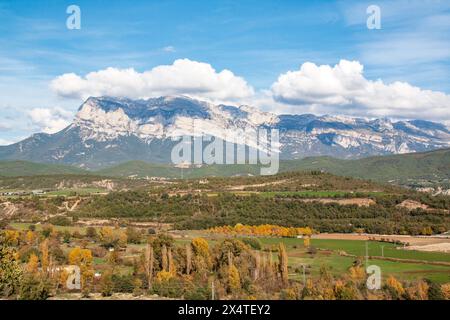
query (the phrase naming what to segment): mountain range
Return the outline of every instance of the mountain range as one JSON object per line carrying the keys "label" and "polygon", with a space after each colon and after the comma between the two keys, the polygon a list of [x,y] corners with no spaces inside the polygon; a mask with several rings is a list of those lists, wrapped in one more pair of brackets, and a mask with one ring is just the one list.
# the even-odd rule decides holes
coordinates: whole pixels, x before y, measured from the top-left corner
{"label": "mountain range", "polygon": [[[257,108],[245,105],[240,106],[218,105],[182,96],[166,96],[142,100],[133,100],[124,98],[98,97],[88,98],[80,107],[72,123],[61,131],[54,134],[38,133],[20,142],[6,146],[0,146],[0,160],[24,160],[42,163],[63,164],[91,170],[97,170],[117,165],[129,161],[138,160],[154,163],[170,163],[170,152],[176,143],[175,138],[192,134],[211,135],[226,140],[246,129],[278,129],[280,133],[280,158],[285,160],[300,159],[313,156],[329,156],[342,159],[356,159],[370,156],[420,152],[450,147],[450,128],[442,124],[423,120],[393,121],[387,119],[378,119],[356,118],[344,116],[318,116],[310,114],[296,115],[279,115],[261,111]],[[253,142],[249,141],[248,147],[254,147]]]}

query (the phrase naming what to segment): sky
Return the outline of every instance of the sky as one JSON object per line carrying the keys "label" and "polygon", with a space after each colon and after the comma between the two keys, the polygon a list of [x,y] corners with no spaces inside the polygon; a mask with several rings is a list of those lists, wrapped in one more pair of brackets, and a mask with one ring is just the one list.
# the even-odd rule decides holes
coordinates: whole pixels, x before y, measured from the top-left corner
{"label": "sky", "polygon": [[[53,133],[68,125],[79,107],[88,96],[110,95],[137,98],[182,94],[217,103],[248,104],[276,113],[292,113],[339,114],[362,117],[386,117],[394,119],[422,119],[450,123],[450,0],[344,1],[289,1],[251,0],[229,1],[210,0],[124,1],[120,0],[58,1],[0,0],[0,145],[17,142],[37,132]],[[71,14],[66,12],[69,5],[77,5],[81,10],[80,29],[68,29],[66,23]],[[367,11],[368,5],[377,5],[380,10],[381,29],[369,29],[366,24],[372,13]]]}

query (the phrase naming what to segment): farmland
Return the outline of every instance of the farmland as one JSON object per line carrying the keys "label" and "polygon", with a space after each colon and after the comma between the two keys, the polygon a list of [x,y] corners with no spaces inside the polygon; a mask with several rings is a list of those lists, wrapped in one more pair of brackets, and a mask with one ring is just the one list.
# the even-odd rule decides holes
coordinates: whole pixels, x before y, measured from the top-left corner
{"label": "farmland", "polygon": [[[448,244],[450,240],[444,234],[450,229],[450,200],[444,196],[432,196],[405,189],[364,180],[340,177],[317,171],[287,173],[266,177],[241,177],[229,178],[140,180],[136,179],[104,179],[96,176],[62,175],[40,177],[2,178],[0,184],[5,189],[19,194],[0,198],[1,236],[8,252],[16,252],[17,262],[24,270],[30,270],[32,277],[23,276],[24,285],[16,290],[16,296],[32,298],[36,288],[40,288],[39,298],[64,299],[72,294],[60,286],[57,279],[46,273],[49,255],[56,265],[79,264],[86,284],[77,297],[107,298],[127,294],[139,299],[193,298],[210,299],[211,283],[215,281],[215,295],[221,299],[254,298],[287,299],[322,299],[325,293],[329,299],[360,299],[416,299],[423,296],[423,287],[444,292],[450,282],[450,253],[419,250],[424,245]],[[372,265],[380,267],[383,287],[373,293],[365,287],[365,268]],[[42,283],[37,287],[27,287],[29,283]]]}

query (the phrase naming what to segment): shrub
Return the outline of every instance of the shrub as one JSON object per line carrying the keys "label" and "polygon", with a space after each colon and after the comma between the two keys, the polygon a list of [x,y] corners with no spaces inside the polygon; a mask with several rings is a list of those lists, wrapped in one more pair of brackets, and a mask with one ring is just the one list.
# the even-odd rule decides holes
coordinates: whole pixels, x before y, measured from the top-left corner
{"label": "shrub", "polygon": [[128,293],[132,293],[134,289],[134,279],[132,275],[121,275],[114,274],[111,278],[113,285],[113,291],[116,292]]}
{"label": "shrub", "polygon": [[19,299],[24,300],[46,300],[50,295],[50,290],[51,286],[50,282],[46,279],[37,277],[32,275],[28,275],[24,277],[20,284],[19,295]]}
{"label": "shrub", "polygon": [[424,281],[427,283],[428,287],[428,296],[429,300],[444,300],[445,298],[440,286],[440,285],[428,279]]}
{"label": "shrub", "polygon": [[211,298],[210,295],[210,289],[207,287],[201,286],[197,286],[187,290],[184,295],[184,298],[188,300],[207,300]]}
{"label": "shrub", "polygon": [[111,272],[107,271],[102,276],[100,282],[100,291],[103,297],[111,296],[113,294],[114,284],[112,278]]}
{"label": "shrub", "polygon": [[242,243],[243,242],[249,246],[253,249],[257,250],[261,250],[263,247],[262,243],[261,242],[258,238],[246,238],[242,239]]}
{"label": "shrub", "polygon": [[57,216],[49,219],[48,222],[54,225],[61,226],[70,226],[72,225],[72,221],[68,218],[63,216]]}
{"label": "shrub", "polygon": [[97,237],[97,232],[95,228],[91,226],[86,229],[86,236],[92,239],[98,238]]}

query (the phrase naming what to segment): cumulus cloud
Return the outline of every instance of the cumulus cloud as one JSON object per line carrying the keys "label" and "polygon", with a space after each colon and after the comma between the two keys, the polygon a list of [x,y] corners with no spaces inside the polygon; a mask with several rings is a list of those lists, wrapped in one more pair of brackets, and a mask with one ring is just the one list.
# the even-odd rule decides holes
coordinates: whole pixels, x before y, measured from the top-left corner
{"label": "cumulus cloud", "polygon": [[64,74],[51,81],[51,87],[59,96],[84,99],[90,96],[123,96],[131,98],[145,98],[166,95],[183,94],[205,99],[223,101],[234,101],[251,97],[254,93],[253,88],[242,78],[235,75],[229,70],[216,71],[210,64],[184,59],[178,59],[171,65],[162,65],[141,73],[133,69],[123,69],[111,68],[89,73],[83,77],[72,73]]}
{"label": "cumulus cloud", "polygon": [[34,126],[38,127],[40,131],[47,133],[54,133],[59,131],[63,129],[68,126],[71,122],[73,114],[70,112],[58,107],[52,108],[35,108],[27,112],[30,120]]}
{"label": "cumulus cloud", "polygon": [[341,60],[336,66],[319,65],[309,62],[304,63],[298,71],[290,71],[280,75],[277,81],[271,86],[271,92],[275,101],[290,106],[302,106],[320,113],[340,113],[363,116],[406,118],[419,118],[435,120],[450,120],[450,95],[441,92],[421,89],[404,82],[395,82],[387,84],[380,80],[373,81],[365,78],[363,74],[363,65],[356,61]]}

